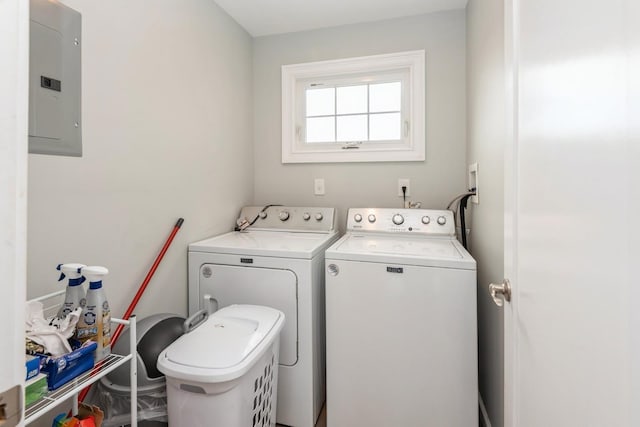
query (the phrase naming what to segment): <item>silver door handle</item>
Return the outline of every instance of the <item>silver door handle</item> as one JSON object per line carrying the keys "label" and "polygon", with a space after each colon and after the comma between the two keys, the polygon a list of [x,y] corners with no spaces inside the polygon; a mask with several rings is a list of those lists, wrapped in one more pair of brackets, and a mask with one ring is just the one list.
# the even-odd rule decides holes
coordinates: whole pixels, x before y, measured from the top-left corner
{"label": "silver door handle", "polygon": [[511,299],[511,288],[510,283],[508,279],[504,279],[501,284],[494,284],[492,282],[489,286],[489,291],[492,298],[495,304],[499,307],[503,307],[505,301],[509,302]]}

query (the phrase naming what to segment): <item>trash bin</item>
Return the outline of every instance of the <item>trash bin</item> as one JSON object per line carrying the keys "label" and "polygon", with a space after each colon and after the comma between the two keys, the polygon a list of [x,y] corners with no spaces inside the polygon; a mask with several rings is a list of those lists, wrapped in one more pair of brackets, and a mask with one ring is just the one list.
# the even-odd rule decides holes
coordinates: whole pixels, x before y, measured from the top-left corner
{"label": "trash bin", "polygon": [[[158,356],[165,348],[183,334],[184,317],[171,314],[164,313],[150,316],[137,321],[137,338],[138,418],[140,426],[168,425],[166,383],[164,375],[156,367]],[[130,421],[130,377],[129,364],[127,363],[107,375],[96,383],[88,400],[104,409],[105,415],[102,426],[109,427],[128,425]],[[111,351],[116,354],[129,354],[129,330],[125,329],[123,333]]]}
{"label": "trash bin", "polygon": [[275,427],[277,396],[279,337],[285,319],[282,312],[268,307],[249,305],[232,305],[217,311],[165,349],[158,358],[158,369],[165,374],[167,381],[168,413],[170,426],[205,425],[231,427]]}

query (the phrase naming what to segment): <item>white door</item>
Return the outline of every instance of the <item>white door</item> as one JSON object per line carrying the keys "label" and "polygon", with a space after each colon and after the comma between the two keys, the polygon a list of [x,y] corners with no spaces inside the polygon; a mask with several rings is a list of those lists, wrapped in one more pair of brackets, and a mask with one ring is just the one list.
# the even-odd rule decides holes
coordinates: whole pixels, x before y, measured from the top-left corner
{"label": "white door", "polygon": [[20,412],[21,388],[25,375],[23,309],[26,297],[26,182],[27,160],[28,38],[28,2],[21,0],[0,0],[0,191],[0,324],[2,328],[2,349],[0,353],[0,425],[8,427],[15,425],[22,416]]}
{"label": "white door", "polygon": [[511,84],[509,119],[512,124],[506,157],[505,275],[512,281],[513,301],[505,306],[505,426],[608,426],[640,426],[640,281],[637,269],[640,265],[638,220],[640,213],[640,4],[637,0],[506,0],[507,75]]}

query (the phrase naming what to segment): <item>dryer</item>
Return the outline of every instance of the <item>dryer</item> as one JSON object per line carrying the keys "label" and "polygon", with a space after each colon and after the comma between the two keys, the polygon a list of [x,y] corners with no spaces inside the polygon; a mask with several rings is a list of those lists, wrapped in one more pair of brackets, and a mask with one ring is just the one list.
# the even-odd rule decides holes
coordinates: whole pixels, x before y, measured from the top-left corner
{"label": "dryer", "polygon": [[270,206],[266,208],[258,207],[246,207],[241,210],[239,222],[251,225],[243,231],[235,231],[190,244],[188,250],[189,278],[189,313],[193,314],[210,303],[203,298],[209,294],[213,304],[220,308],[234,304],[252,304],[273,307],[285,313],[285,323],[281,333],[277,409],[277,422],[288,426],[313,427],[325,401],[325,356],[324,251],[340,237],[335,228],[335,208]]}
{"label": "dryer", "polygon": [[418,427],[469,427],[478,425],[477,334],[476,321],[476,262],[455,238],[454,216],[452,212],[421,209],[349,209],[347,224],[347,233],[326,251],[327,381],[327,427],[363,426],[382,427],[395,426]]}

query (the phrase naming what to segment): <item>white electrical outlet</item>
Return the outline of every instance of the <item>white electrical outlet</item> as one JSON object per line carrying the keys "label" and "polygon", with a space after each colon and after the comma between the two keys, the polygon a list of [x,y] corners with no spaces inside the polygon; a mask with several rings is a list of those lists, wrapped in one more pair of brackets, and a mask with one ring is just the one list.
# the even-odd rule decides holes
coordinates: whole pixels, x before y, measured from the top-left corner
{"label": "white electrical outlet", "polygon": [[402,198],[403,194],[402,187],[405,186],[406,188],[406,197],[408,197],[411,195],[410,190],[410,179],[404,178],[400,179],[398,179],[398,196]]}
{"label": "white electrical outlet", "polygon": [[314,181],[314,194],[317,195],[325,195],[325,182],[323,178],[316,178]]}
{"label": "white electrical outlet", "polygon": [[478,181],[479,183],[478,176],[478,163],[474,163],[468,166],[468,189],[475,188],[475,194],[468,199],[475,204],[479,204],[479,186]]}

